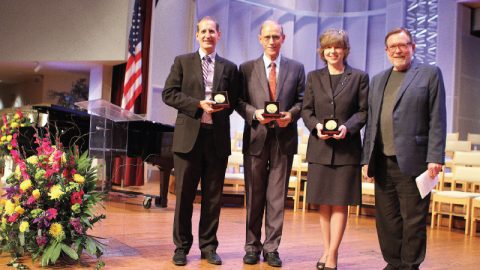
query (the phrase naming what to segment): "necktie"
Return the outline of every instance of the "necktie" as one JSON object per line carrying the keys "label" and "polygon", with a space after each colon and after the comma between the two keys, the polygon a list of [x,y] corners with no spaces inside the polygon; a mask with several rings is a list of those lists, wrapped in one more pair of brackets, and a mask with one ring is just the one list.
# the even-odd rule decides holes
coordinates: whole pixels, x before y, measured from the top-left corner
{"label": "necktie", "polygon": [[276,100],[276,66],[275,62],[271,62],[270,66],[269,79],[270,101],[274,101]]}
{"label": "necktie", "polygon": [[204,56],[202,63],[202,68],[204,83],[206,87],[207,83],[208,76],[210,72],[210,66],[212,61],[210,57],[208,56]]}

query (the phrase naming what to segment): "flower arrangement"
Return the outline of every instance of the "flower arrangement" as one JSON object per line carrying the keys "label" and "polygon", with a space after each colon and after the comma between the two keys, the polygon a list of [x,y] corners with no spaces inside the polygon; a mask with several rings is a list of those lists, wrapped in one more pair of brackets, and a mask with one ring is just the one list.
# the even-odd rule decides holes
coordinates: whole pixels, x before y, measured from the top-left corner
{"label": "flower arrangement", "polygon": [[21,110],[19,110],[11,116],[8,116],[5,114],[2,115],[2,122],[0,130],[0,156],[9,155],[11,150],[15,149],[17,147],[16,140],[14,140],[18,135],[19,128],[31,125],[30,120],[24,116]]}
{"label": "flower arrangement", "polygon": [[[15,148],[16,138],[14,133],[11,141],[12,149],[10,153],[12,158],[16,165],[14,172],[7,179],[7,190],[0,202],[0,212],[1,216],[0,229],[0,251],[9,252],[13,258],[12,262],[16,264],[18,258],[26,254],[31,255],[33,261],[40,260],[41,267],[56,263],[60,256],[66,259],[77,261],[84,250],[89,254],[98,258],[104,253],[104,245],[86,232],[106,216],[102,214],[98,215],[94,212],[104,199],[104,193],[96,191],[97,179],[96,168],[92,167],[91,160],[87,157],[87,153],[79,154],[77,146],[69,151],[64,151],[62,146],[57,140],[57,147],[52,144],[48,132],[43,139],[37,133],[34,138],[37,145],[36,154],[26,158]],[[99,262],[96,268],[101,268],[104,262]]]}

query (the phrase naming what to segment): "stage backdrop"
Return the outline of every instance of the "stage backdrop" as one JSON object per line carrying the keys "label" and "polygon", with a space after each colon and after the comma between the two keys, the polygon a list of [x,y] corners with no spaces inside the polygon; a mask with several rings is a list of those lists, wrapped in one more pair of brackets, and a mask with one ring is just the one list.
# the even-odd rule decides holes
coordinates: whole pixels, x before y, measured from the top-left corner
{"label": "stage backdrop", "polygon": [[[390,66],[384,51],[384,37],[387,31],[394,27],[403,26],[413,30],[417,47],[416,57],[419,61],[439,65],[443,69],[447,93],[448,127],[451,131],[453,100],[455,54],[443,54],[438,58],[438,52],[452,51],[452,34],[457,31],[455,27],[457,5],[455,0],[440,1],[392,0],[237,0],[207,0],[185,1],[181,4],[175,4],[173,0],[160,0],[154,13],[152,41],[161,43],[152,45],[152,87],[148,117],[154,120],[170,123],[174,122],[176,112],[161,102],[161,91],[175,55],[190,52],[199,48],[194,39],[196,21],[206,15],[215,17],[219,22],[222,35],[217,48],[218,53],[238,64],[251,59],[258,58],[263,51],[258,41],[259,28],[264,20],[271,19],[279,21],[283,26],[286,39],[282,49],[283,55],[297,60],[304,64],[307,73],[324,65],[317,52],[319,36],[327,29],[332,27],[345,29],[349,33],[351,48],[348,62],[351,66],[367,71],[371,76]],[[243,129],[243,121],[235,112],[232,116],[232,131]],[[184,13],[180,16],[170,16],[180,10]]]}

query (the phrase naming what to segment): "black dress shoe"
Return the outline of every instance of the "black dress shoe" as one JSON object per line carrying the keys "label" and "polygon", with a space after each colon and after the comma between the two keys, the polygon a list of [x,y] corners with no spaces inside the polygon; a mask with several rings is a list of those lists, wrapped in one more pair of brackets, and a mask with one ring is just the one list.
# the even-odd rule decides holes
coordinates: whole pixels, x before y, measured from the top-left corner
{"label": "black dress shoe", "polygon": [[175,254],[173,256],[172,260],[175,265],[179,266],[183,266],[187,264],[187,254],[185,250],[180,248],[178,248],[175,250]]}
{"label": "black dress shoe", "polygon": [[201,253],[201,259],[206,259],[208,263],[216,265],[221,265],[222,263],[222,261],[220,257],[216,252],[215,250],[210,250],[212,251],[202,252]]}
{"label": "black dress shoe", "polygon": [[248,251],[243,258],[243,262],[246,264],[252,265],[258,263],[260,258],[259,259],[259,254],[258,252]]}
{"label": "black dress shoe", "polygon": [[280,267],[282,266],[282,262],[277,251],[272,252],[264,253],[264,261],[267,261],[268,265],[269,265],[273,267]]}
{"label": "black dress shoe", "polygon": [[324,270],[325,268],[325,262],[322,262],[318,261],[316,265],[316,268],[319,270]]}

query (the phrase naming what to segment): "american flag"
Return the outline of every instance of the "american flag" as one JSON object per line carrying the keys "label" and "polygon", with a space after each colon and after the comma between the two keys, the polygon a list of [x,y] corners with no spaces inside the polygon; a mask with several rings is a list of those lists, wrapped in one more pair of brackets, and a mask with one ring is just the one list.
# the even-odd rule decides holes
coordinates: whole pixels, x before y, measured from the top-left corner
{"label": "american flag", "polygon": [[133,112],[135,100],[142,93],[142,43],[143,29],[141,11],[141,0],[135,0],[131,27],[129,37],[129,44],[127,65],[126,67],[124,83],[124,87],[121,107],[125,109]]}

